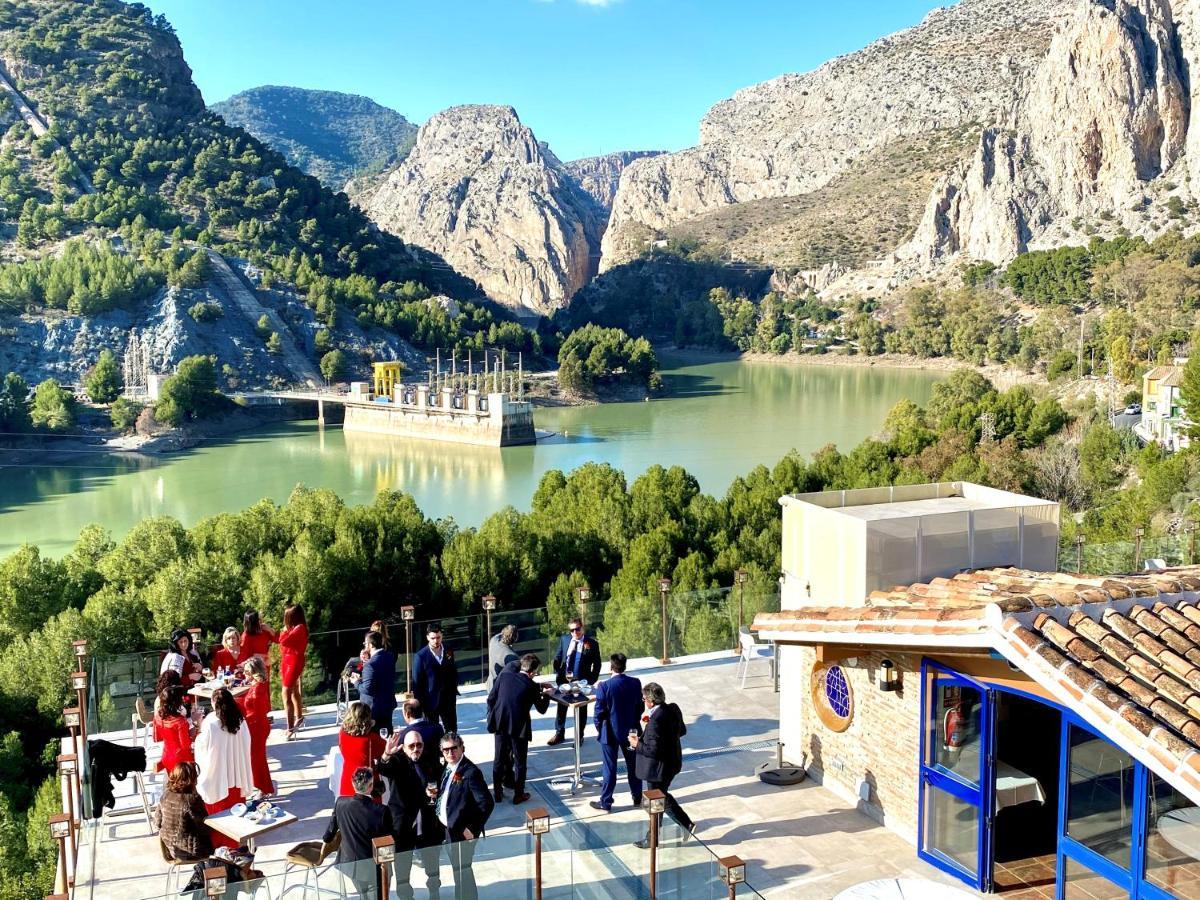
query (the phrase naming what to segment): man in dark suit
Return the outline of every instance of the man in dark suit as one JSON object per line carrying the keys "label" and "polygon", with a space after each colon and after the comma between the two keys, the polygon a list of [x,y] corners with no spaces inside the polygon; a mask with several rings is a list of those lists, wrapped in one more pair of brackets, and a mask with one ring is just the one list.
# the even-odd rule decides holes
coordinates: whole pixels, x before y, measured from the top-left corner
{"label": "man in dark suit", "polygon": [[486,689],[490,691],[497,676],[506,668],[519,661],[519,656],[513,648],[518,638],[519,632],[515,625],[509,624],[490,639],[489,646],[488,672],[486,683]]}
{"label": "man in dark suit", "polygon": [[[569,624],[569,633],[561,637],[553,662],[556,675],[556,683],[560,685],[579,680],[585,680],[594,685],[598,681],[601,665],[600,651],[598,641],[585,633],[582,620],[574,617]],[[555,732],[547,744],[554,745],[564,742],[567,705],[559,704],[556,713]],[[586,724],[587,712],[584,706],[580,721],[581,730]]]}
{"label": "man in dark suit", "polygon": [[374,783],[374,774],[370,768],[361,767],[353,773],[351,782],[355,791],[355,795],[337,798],[331,819],[323,836],[324,842],[331,842],[340,832],[341,840],[337,861],[343,872],[348,872],[360,895],[367,896],[373,879],[376,884],[376,896],[380,895],[382,885],[377,866],[375,866],[372,839],[393,834],[393,824],[389,807],[375,803],[371,793]]}
{"label": "man in dark suit", "polygon": [[484,833],[486,823],[494,808],[494,802],[480,770],[462,754],[464,746],[461,737],[453,731],[448,731],[443,737],[440,744],[446,766],[436,792],[435,807],[436,818],[443,828],[449,857],[455,880],[455,900],[476,900],[478,895],[472,867],[476,839]]}
{"label": "man in dark suit", "polygon": [[[648,683],[643,687],[642,692],[646,712],[642,718],[642,735],[629,739],[636,751],[636,769],[646,788],[661,790],[665,795],[667,812],[686,832],[684,839],[694,832],[696,826],[669,792],[670,784],[682,769],[682,754],[681,737],[687,733],[680,708],[675,703],[667,703],[664,690],[656,683]],[[645,849],[649,847],[649,836],[641,841],[636,842],[636,846]]]}
{"label": "man in dark suit", "polygon": [[510,777],[514,788],[513,805],[525,802],[530,796],[525,790],[528,748],[532,736],[531,709],[536,707],[541,714],[547,711],[550,700],[546,692],[550,689],[549,685],[538,686],[533,680],[540,667],[540,659],[534,654],[526,654],[519,659],[519,671],[505,668],[497,677],[487,697],[487,731],[495,735],[495,753],[493,767],[493,789],[497,803],[503,800],[503,786]]}
{"label": "man in dark suit", "polygon": [[424,744],[420,731],[411,728],[402,733],[392,734],[377,767],[379,774],[388,778],[389,794],[388,802],[396,845],[394,868],[397,895],[404,900],[412,900],[414,895],[410,880],[414,852],[419,853],[426,876],[426,887],[431,897],[438,897],[440,889],[440,845],[443,834],[425,788],[430,780],[421,767]]}
{"label": "man in dark suit", "polygon": [[425,716],[421,702],[411,697],[405,701],[402,708],[402,714],[405,724],[400,736],[402,743],[409,732],[419,733],[424,749],[420,761],[422,769],[428,779],[440,777],[442,765],[439,743],[444,731],[441,725],[436,722],[430,722]]}
{"label": "man in dark suit", "polygon": [[596,699],[594,714],[603,760],[603,778],[599,800],[589,802],[591,807],[607,812],[611,811],[617,776],[618,749],[624,757],[630,791],[635,809],[641,804],[642,784],[636,773],[636,754],[629,741],[630,731],[640,732],[639,723],[643,708],[642,687],[639,679],[625,675],[627,659],[623,653],[613,653],[610,658],[611,678],[596,685],[595,693]]}
{"label": "man in dark suit", "polygon": [[439,722],[447,732],[457,731],[456,699],[458,695],[457,671],[452,650],[444,646],[441,627],[435,623],[427,628],[427,645],[416,653],[413,661],[412,686],[414,695],[420,702],[427,718],[432,722]]}
{"label": "man in dark suit", "polygon": [[359,688],[360,700],[370,706],[375,726],[391,728],[396,704],[395,690],[396,662],[394,653],[385,647],[383,636],[378,632],[372,631],[367,633],[364,642],[365,657]]}

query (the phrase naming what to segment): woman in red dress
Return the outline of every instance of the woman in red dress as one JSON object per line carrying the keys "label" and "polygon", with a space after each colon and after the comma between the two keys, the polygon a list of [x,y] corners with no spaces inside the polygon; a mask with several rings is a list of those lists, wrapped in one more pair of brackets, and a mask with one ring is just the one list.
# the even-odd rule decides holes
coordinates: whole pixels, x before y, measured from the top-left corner
{"label": "woman in red dress", "polygon": [[265,664],[259,657],[251,657],[242,665],[245,676],[250,685],[249,690],[238,699],[238,705],[243,711],[250,735],[250,758],[254,787],[264,795],[274,794],[274,785],[270,775],[266,747],[271,725],[270,714],[270,696]]}
{"label": "woman in red dress", "polygon": [[157,771],[172,772],[178,762],[195,762],[192,747],[193,727],[183,700],[185,690],[177,684],[166,686],[155,705],[156,709],[153,722],[155,740],[163,743],[162,757],[156,767]]}
{"label": "woman in red dress", "polygon": [[[359,701],[351,703],[344,718],[339,735],[339,747],[342,758],[342,765],[338,796],[352,796],[356,793],[352,785],[352,775],[360,766],[375,770],[375,760],[382,756],[385,746],[385,740],[373,730],[373,722],[369,706]],[[376,794],[376,802],[382,802],[381,796]]]}
{"label": "woman in red dress", "polygon": [[308,636],[305,614],[302,605],[293,604],[286,607],[284,614],[284,626],[278,638],[281,649],[280,676],[287,723],[286,739],[291,740],[304,721],[301,691],[301,677],[304,667]]}
{"label": "woman in red dress", "polygon": [[269,664],[268,656],[270,644],[277,642],[278,636],[268,627],[261,624],[259,613],[255,610],[247,610],[244,616],[244,626],[240,641],[240,650],[239,663],[243,664],[249,659],[256,656],[262,659],[265,667]]}
{"label": "woman in red dress", "polygon": [[225,629],[222,640],[222,645],[214,652],[211,666],[214,671],[218,672],[223,669],[228,669],[231,673],[235,671],[239,664],[241,642],[240,634],[236,628],[231,626]]}

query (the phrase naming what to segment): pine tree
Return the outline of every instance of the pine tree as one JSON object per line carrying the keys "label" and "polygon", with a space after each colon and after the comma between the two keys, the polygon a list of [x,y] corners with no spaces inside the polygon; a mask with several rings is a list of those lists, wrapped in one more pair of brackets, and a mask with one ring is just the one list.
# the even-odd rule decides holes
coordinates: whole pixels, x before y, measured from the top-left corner
{"label": "pine tree", "polygon": [[1200,414],[1188,415],[1188,409],[1200,410],[1200,352],[1193,351],[1184,367],[1180,388],[1180,398],[1184,409],[1183,414],[1187,423],[1184,431],[1189,438],[1195,440],[1200,438]]}
{"label": "pine tree", "polygon": [[84,386],[88,396],[94,403],[107,404],[114,402],[120,395],[123,388],[122,376],[114,355],[111,350],[105,349],[100,354],[96,363],[84,378]]}

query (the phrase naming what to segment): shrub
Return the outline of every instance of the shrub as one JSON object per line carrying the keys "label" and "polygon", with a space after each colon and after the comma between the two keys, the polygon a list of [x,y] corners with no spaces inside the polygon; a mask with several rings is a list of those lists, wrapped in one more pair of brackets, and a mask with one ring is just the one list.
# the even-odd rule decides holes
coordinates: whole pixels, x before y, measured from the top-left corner
{"label": "shrub", "polygon": [[206,323],[218,320],[224,315],[224,308],[220,303],[213,301],[203,301],[195,304],[189,308],[188,313],[197,323]]}
{"label": "shrub", "polygon": [[123,388],[123,379],[112,350],[104,349],[100,354],[96,363],[84,377],[84,387],[88,396],[93,402],[103,404],[111,403],[118,399]]}

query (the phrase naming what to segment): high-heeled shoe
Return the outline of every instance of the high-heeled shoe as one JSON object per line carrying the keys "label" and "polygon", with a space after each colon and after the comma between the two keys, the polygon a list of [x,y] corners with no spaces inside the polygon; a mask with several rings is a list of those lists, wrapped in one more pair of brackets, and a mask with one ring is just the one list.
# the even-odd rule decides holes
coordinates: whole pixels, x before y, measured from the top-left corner
{"label": "high-heeled shoe", "polygon": [[305,716],[301,715],[296,721],[293,727],[293,731],[298,731],[304,726],[305,722]]}

